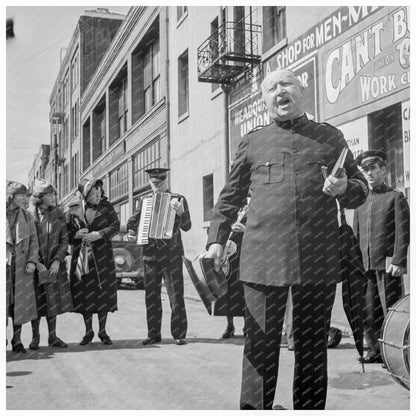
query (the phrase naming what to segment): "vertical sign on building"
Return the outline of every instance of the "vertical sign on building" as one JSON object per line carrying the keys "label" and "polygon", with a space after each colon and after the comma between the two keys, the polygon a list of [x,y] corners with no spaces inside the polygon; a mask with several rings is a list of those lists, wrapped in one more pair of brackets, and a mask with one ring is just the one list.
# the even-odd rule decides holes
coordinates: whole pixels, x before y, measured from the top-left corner
{"label": "vertical sign on building", "polygon": [[403,142],[403,146],[404,180],[405,188],[410,188],[410,101],[406,101],[402,103],[402,124]]}

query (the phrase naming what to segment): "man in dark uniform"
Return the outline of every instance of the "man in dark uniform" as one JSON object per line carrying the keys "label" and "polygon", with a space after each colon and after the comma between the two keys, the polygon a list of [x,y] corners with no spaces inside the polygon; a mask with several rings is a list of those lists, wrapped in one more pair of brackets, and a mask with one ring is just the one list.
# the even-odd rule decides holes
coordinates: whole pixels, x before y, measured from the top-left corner
{"label": "man in dark uniform", "polygon": [[407,266],[407,253],[409,242],[409,206],[403,194],[394,190],[385,183],[386,173],[386,156],[384,152],[376,150],[370,150],[360,154],[357,158],[357,162],[369,185],[370,191],[366,202],[354,212],[354,228],[358,238],[363,257],[363,262],[367,275],[367,291],[366,291],[364,332],[368,350],[367,356],[360,360],[365,363],[381,362],[380,349],[378,340],[381,336],[381,326],[390,306],[399,300],[403,293],[402,278]]}
{"label": "man in dark uniform", "polygon": [[[168,294],[171,308],[171,333],[177,345],[182,345],[186,343],[187,320],[184,299],[184,286],[182,270],[182,255],[184,254],[180,230],[187,231],[191,228],[191,221],[187,201],[182,195],[176,195],[171,201],[171,206],[176,212],[172,239],[149,239],[149,243],[144,246],[145,290],[148,336],[143,342],[144,345],[161,342],[161,326],[162,314],[161,291],[162,277]],[[169,192],[166,181],[168,168],[154,168],[146,170],[149,175],[149,180],[154,193],[159,192]],[[127,221],[127,226],[129,238],[134,240],[140,222],[141,210],[141,205],[137,212]]]}
{"label": "man in dark uniform", "polygon": [[339,266],[337,205],[336,197],[343,207],[355,208],[364,202],[369,189],[349,150],[342,173],[338,177],[330,176],[324,181],[321,168],[325,166],[332,170],[341,152],[347,145],[340,131],[325,123],[320,124],[309,120],[303,110],[304,88],[293,72],[279,69],[267,75],[262,83],[262,95],[273,123],[244,137],[239,146],[229,176],[214,208],[208,237],[206,257],[214,259],[215,268],[219,270],[222,251],[231,226],[251,187],[252,195],[242,247],[239,278],[244,282],[247,336],[245,343],[240,404],[240,409],[272,409],[277,379],[282,326],[289,286],[292,292],[295,360],[293,394],[294,409],[324,409],[327,389],[327,316],[333,303]]}

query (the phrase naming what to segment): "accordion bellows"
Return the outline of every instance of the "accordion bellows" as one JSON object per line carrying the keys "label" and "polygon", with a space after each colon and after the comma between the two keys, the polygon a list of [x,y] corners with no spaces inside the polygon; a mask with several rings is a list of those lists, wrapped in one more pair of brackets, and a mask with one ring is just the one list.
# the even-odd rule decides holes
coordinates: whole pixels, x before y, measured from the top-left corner
{"label": "accordion bellows", "polygon": [[149,238],[156,239],[172,239],[173,231],[175,216],[175,210],[171,207],[170,202],[172,198],[177,198],[177,196],[170,193],[162,192],[158,192],[150,196],[144,197],[142,201],[142,207],[138,231],[137,244],[142,245],[148,244]]}

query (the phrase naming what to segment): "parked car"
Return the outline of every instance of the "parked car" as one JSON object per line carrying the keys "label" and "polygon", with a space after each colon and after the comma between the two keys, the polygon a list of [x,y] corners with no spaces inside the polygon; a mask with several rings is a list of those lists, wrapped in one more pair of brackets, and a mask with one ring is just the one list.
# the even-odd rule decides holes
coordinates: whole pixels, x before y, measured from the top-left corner
{"label": "parked car", "polygon": [[144,267],[142,255],[142,247],[137,245],[135,241],[128,241],[127,236],[127,230],[125,225],[121,225],[120,230],[112,239],[113,252],[116,270],[116,274],[118,286],[119,288],[123,285],[132,286],[136,288],[144,288]]}

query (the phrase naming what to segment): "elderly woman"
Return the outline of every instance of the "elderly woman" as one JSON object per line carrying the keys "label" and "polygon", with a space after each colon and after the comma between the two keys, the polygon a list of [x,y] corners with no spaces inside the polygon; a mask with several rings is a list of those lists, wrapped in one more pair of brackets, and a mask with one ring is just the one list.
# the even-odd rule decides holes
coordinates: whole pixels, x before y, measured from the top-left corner
{"label": "elderly woman", "polygon": [[100,205],[100,187],[96,180],[84,180],[79,184],[78,189],[81,194],[81,199],[79,203],[71,205],[66,215],[70,243],[73,247],[70,272],[70,281],[74,307],[74,311],[83,315],[86,331],[85,335],[79,345],[87,345],[92,341],[94,334],[92,327],[92,314],[98,314],[99,330],[98,335],[104,345],[111,345],[112,342],[105,329],[108,312],[113,312],[117,310],[117,286],[111,241],[112,236],[119,231],[120,223],[112,205],[108,202]]}
{"label": "elderly woman", "polygon": [[48,341],[49,346],[65,349],[68,345],[56,336],[56,316],[72,310],[72,300],[65,260],[69,242],[64,214],[56,206],[56,190],[49,182],[43,179],[36,179],[28,210],[35,221],[39,245],[39,258],[37,264],[37,271],[34,277],[38,315],[38,319],[32,320],[32,340],[28,348],[36,351],[39,347],[40,338],[39,325],[41,316],[45,316],[47,321],[49,334]]}
{"label": "elderly woman", "polygon": [[21,341],[21,330],[22,324],[37,318],[36,299],[33,278],[33,274],[35,270],[38,258],[38,242],[35,225],[31,215],[26,212],[23,208],[26,201],[26,194],[27,190],[25,186],[17,182],[7,181],[6,189],[7,195],[6,208],[6,297],[7,317],[11,317],[13,321],[13,337],[11,342],[14,353],[25,353],[26,351]]}

